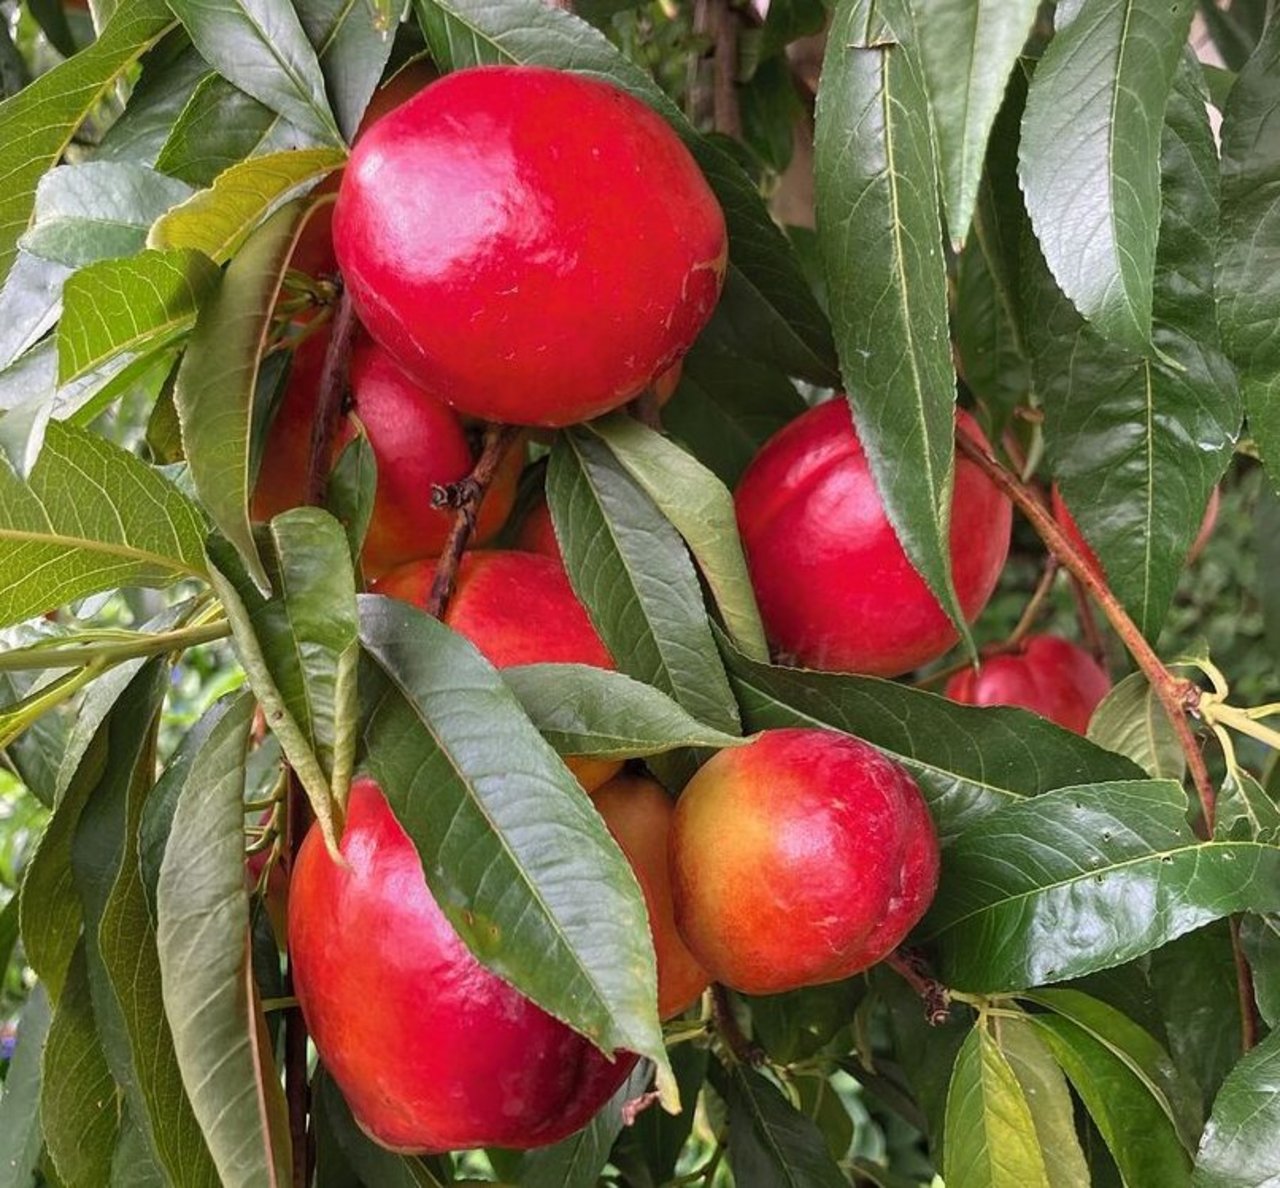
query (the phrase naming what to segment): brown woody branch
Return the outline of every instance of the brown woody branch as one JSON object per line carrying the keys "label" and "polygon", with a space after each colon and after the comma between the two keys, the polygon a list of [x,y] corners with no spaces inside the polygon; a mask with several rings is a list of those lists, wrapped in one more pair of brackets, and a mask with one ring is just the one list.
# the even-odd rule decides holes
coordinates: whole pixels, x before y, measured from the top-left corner
{"label": "brown woody branch", "polygon": [[318,390],[315,419],[313,423],[308,461],[305,503],[318,507],[324,503],[334,444],[339,429],[347,386],[349,360],[357,322],[349,292],[343,287],[338,299]]}
{"label": "brown woody branch", "polygon": [[1033,491],[982,446],[962,433],[956,435],[957,448],[982,469],[1023,513],[1048,548],[1087,591],[1116,631],[1156,694],[1179,740],[1200,801],[1206,834],[1211,834],[1215,815],[1215,791],[1201,751],[1187,718],[1187,711],[1197,704],[1200,692],[1194,683],[1176,676],[1166,668],[1100,575],[1086,562]]}
{"label": "brown woody branch", "polygon": [[933,976],[922,956],[913,950],[900,948],[891,953],[884,959],[884,963],[906,981],[921,999],[924,1005],[926,1018],[931,1026],[939,1026],[947,1022],[950,1016],[950,994],[947,988]]}
{"label": "brown woody branch", "polygon": [[433,507],[454,509],[456,514],[435,569],[433,581],[424,609],[437,619],[442,616],[453,593],[460,561],[474,534],[479,508],[508,449],[520,434],[518,427],[490,423],[485,430],[483,448],[470,475],[456,483],[433,487],[431,498]]}
{"label": "brown woody branch", "polygon": [[756,1068],[765,1062],[766,1054],[761,1046],[746,1036],[738,1022],[727,988],[719,983],[711,983],[712,1015],[716,1030],[735,1059],[739,1062]]}

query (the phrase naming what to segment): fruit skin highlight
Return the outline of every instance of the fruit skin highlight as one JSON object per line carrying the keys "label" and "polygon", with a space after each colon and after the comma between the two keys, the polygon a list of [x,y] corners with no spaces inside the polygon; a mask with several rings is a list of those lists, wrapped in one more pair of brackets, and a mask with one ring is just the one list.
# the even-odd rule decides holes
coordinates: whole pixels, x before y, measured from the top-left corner
{"label": "fruit skin highlight", "polygon": [[332,224],[341,271],[364,326],[426,387],[456,409],[484,420],[558,427],[600,415],[639,394],[686,352],[716,306],[726,266],[727,241],[723,213],[691,155],[664,120],[622,90],[580,75],[534,67],[479,67],[451,73],[378,121],[359,139],[343,176]]}
{"label": "fruit skin highlight", "polygon": [[[468,476],[474,464],[473,447],[458,416],[415,383],[375,343],[361,337],[351,352],[350,369],[351,407],[336,436],[333,459],[357,433],[356,418],[364,427],[377,462],[377,493],[361,559],[371,576],[418,558],[436,556],[442,550],[454,513],[431,507],[431,486],[452,484]],[[328,335],[319,333],[298,347],[280,407],[272,424],[252,504],[255,519],[265,520],[304,501],[311,433]],[[520,446],[509,448],[479,508],[475,539],[481,544],[499,531],[513,507],[523,456]]]}
{"label": "fruit skin highlight", "polygon": [[876,963],[897,947],[926,910],[938,885],[939,855],[936,834],[923,797],[908,772],[866,743],[833,731],[809,729],[767,730],[746,746],[719,751],[688,783],[678,803],[669,844],[676,925],[688,948],[715,980],[748,994],[771,994],[845,978]]}
{"label": "fruit skin highlight", "polygon": [[945,686],[945,695],[956,702],[981,706],[1001,705],[1025,708],[1084,736],[1093,712],[1112,686],[1108,675],[1089,653],[1061,637],[1046,634],[1027,637],[1017,653],[1003,653],[984,659],[978,671],[968,668],[952,677]]}
{"label": "fruit skin highlight", "polygon": [[[613,670],[615,663],[574,593],[562,565],[550,558],[527,551],[470,551],[461,558],[455,590],[443,617],[445,624],[468,639],[497,669],[536,663],[577,663]],[[374,584],[374,591],[424,607],[434,578],[435,561],[418,561],[391,571]],[[587,791],[592,791],[618,772],[621,761],[573,756],[565,762]]]}
{"label": "fruit skin highlight", "polygon": [[619,1053],[613,1063],[585,1039],[535,1005],[473,958],[427,888],[418,853],[373,780],[353,781],[341,850],[346,868],[333,862],[315,825],[304,840],[292,875],[289,908],[289,944],[295,990],[316,1047],[362,1128],[379,1143],[402,1152],[434,1153],[485,1146],[525,1149],[556,1142],[582,1127],[622,1084],[636,1063],[635,1055]]}
{"label": "fruit skin highlight", "polygon": [[[886,677],[899,675],[943,655],[957,640],[957,634],[938,601],[909,561],[888,519],[845,399],[837,398],[805,412],[769,439],[744,473],[735,495],[737,518],[758,603],[771,647],[782,662],[822,670],[853,672]],[[966,620],[974,620],[989,600],[1007,557],[1012,521],[1012,504],[973,462],[959,455],[956,467],[949,546],[956,589]],[[986,440],[973,417],[959,411],[958,429],[985,446]]]}
{"label": "fruit skin highlight", "polygon": [[623,774],[611,779],[590,796],[632,868],[644,895],[656,955],[659,1017],[665,1021],[692,1007],[709,984],[709,976],[685,946],[675,926],[669,860],[669,838],[676,805],[661,785],[651,778]]}

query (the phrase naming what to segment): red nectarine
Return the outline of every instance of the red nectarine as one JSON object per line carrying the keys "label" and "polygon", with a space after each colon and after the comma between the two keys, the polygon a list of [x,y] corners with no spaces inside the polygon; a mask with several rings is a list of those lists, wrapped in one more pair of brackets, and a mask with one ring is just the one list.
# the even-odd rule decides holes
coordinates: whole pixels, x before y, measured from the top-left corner
{"label": "red nectarine", "polygon": [[[807,411],[770,438],[744,473],[736,492],[737,516],[752,580],[769,641],[782,662],[820,669],[893,677],[938,657],[956,643],[957,633],[936,598],[910,562],[889,521],[845,399],[837,398]],[[976,619],[992,593],[1008,553],[1012,514],[1010,503],[972,461],[957,457],[949,542],[955,586],[966,619]],[[959,430],[986,444],[978,424],[964,411],[957,413]]]}
{"label": "red nectarine", "polygon": [[930,904],[938,878],[939,851],[934,827],[919,789],[905,770],[863,741],[826,729],[767,730],[746,746],[719,751],[687,784],[678,803],[669,845],[676,925],[687,946],[714,979],[748,994],[770,994],[845,978],[881,960],[902,941]]}
{"label": "red nectarine", "polygon": [[687,350],[714,310],[727,264],[724,215],[691,155],[668,125],[646,105],[605,82],[566,72],[533,67],[480,67],[451,73],[374,124],[356,145],[344,175],[334,216],[334,240],[341,270],[364,325],[431,391],[459,410],[487,420],[557,427],[599,415],[638,395]]}
{"label": "red nectarine", "polygon": [[294,986],[315,1046],[362,1128],[380,1143],[399,1151],[432,1153],[490,1145],[524,1149],[554,1142],[582,1127],[627,1078],[636,1058],[623,1052],[612,1063],[587,1040],[545,1012],[479,963],[465,946],[428,890],[418,853],[374,781],[363,779],[353,782],[341,848],[345,866],[334,862],[314,825],[304,841],[294,868],[289,906],[289,947]]}

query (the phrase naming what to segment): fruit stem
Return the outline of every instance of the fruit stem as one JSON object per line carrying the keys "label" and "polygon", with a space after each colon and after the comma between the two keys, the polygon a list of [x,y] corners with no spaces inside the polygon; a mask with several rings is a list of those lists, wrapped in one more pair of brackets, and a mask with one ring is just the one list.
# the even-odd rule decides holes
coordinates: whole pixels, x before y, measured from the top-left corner
{"label": "fruit stem", "polygon": [[924,1004],[926,1019],[931,1026],[940,1026],[949,1020],[951,994],[948,988],[934,978],[922,956],[914,950],[899,948],[884,958],[884,963],[906,981],[922,1000]]}
{"label": "fruit stem", "polygon": [[726,987],[719,983],[711,983],[712,1014],[716,1029],[736,1061],[756,1068],[765,1062],[766,1054],[761,1046],[748,1038],[743,1031],[739,1023]]}
{"label": "fruit stem", "polygon": [[486,425],[483,447],[470,475],[458,483],[434,488],[432,494],[432,506],[455,508],[456,513],[436,567],[432,586],[424,607],[427,613],[437,618],[442,616],[452,595],[461,559],[474,533],[479,508],[506,452],[519,435],[518,427],[493,423]]}
{"label": "fruit stem", "polygon": [[1059,569],[1058,559],[1052,554],[1048,554],[1040,579],[1019,620],[1008,638],[1007,643],[1011,647],[1017,647],[1030,632],[1039,616],[1044,603],[1052,588]]}
{"label": "fruit stem", "polygon": [[652,387],[648,387],[628,404],[627,410],[636,420],[653,430],[660,432],[662,428],[661,422],[660,407],[657,396]]}
{"label": "fruit stem", "polygon": [[349,359],[357,322],[349,291],[343,286],[339,295],[317,393],[316,415],[312,427],[308,464],[305,503],[320,507],[324,503],[334,443],[339,426],[347,381]]}
{"label": "fruit stem", "polygon": [[1176,676],[1166,668],[1105,582],[1085,561],[1032,490],[982,446],[963,433],[956,434],[956,448],[982,469],[1022,512],[1048,548],[1098,605],[1153,688],[1176,734],[1197,791],[1203,815],[1202,827],[1205,837],[1212,834],[1215,811],[1215,791],[1199,746],[1185,714],[1198,701],[1199,691],[1192,682]]}

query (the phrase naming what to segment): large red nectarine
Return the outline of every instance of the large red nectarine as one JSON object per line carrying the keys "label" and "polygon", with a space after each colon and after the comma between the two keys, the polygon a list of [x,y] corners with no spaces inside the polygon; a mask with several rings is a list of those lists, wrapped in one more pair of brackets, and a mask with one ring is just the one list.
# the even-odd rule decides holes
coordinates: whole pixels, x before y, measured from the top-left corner
{"label": "large red nectarine", "polygon": [[[561,563],[545,556],[521,551],[480,551],[465,553],[459,566],[455,589],[444,616],[444,623],[469,640],[497,668],[537,663],[578,663],[613,670],[614,662],[572,589]],[[421,561],[397,568],[375,583],[374,591],[424,607],[436,572],[434,561]],[[589,792],[619,771],[619,761],[573,756],[565,762]]]}
{"label": "large red nectarine", "polygon": [[945,687],[945,696],[962,703],[985,706],[1004,705],[1025,708],[1080,734],[1086,733],[1092,713],[1111,687],[1107,673],[1087,652],[1067,640],[1051,635],[1028,636],[1016,653],[1003,653],[984,659],[978,671],[968,668],[952,677]]}
{"label": "large red nectarine", "polygon": [[677,931],[674,918],[669,865],[669,837],[676,804],[657,781],[641,776],[619,775],[592,793],[592,800],[630,864],[643,891],[650,922],[657,963],[659,1016],[664,1020],[681,1013],[697,1001],[710,982],[707,974],[688,950]]}
{"label": "large red nectarine", "polygon": [[554,1142],[581,1128],[621,1085],[635,1063],[635,1056],[621,1053],[613,1063],[584,1038],[552,1017],[474,959],[427,888],[418,853],[373,780],[354,781],[340,850],[346,865],[335,863],[315,826],[304,840],[294,868],[289,906],[289,947],[294,986],[315,1046],[363,1129],[383,1145],[402,1151],[437,1152],[491,1145],[524,1149]]}
{"label": "large red nectarine", "polygon": [[563,426],[601,414],[638,395],[687,350],[714,310],[727,262],[723,213],[692,157],[668,125],[648,107],[611,85],[579,75],[533,67],[481,67],[452,73],[376,122],[356,145],[342,181],[334,217],[334,240],[341,271],[364,325],[425,385],[455,408],[483,419],[529,425]]}
{"label": "large red nectarine", "polygon": [[[770,438],[744,473],[735,496],[738,522],[765,629],[776,655],[784,662],[819,669],[893,677],[938,657],[955,644],[958,635],[943,609],[907,557],[889,520],[845,400],[839,397],[806,412]],[[951,559],[956,590],[966,618],[973,621],[990,598],[1007,555],[1013,513],[1009,502],[975,464],[960,456],[956,464],[950,535]],[[977,423],[963,410],[958,414],[960,431],[986,444]]]}
{"label": "large red nectarine", "polygon": [[747,746],[719,751],[687,784],[678,803],[669,844],[675,917],[682,938],[713,979],[749,994],[770,994],[845,978],[881,960],[903,940],[931,902],[938,878],[939,851],[935,831],[921,792],[906,771],[864,742],[833,731],[809,729],[766,730]]}

